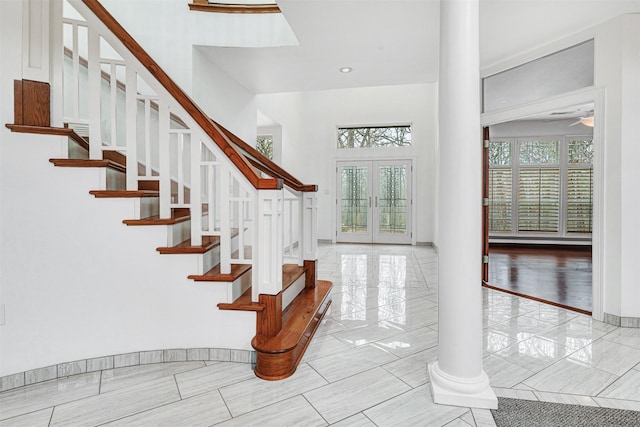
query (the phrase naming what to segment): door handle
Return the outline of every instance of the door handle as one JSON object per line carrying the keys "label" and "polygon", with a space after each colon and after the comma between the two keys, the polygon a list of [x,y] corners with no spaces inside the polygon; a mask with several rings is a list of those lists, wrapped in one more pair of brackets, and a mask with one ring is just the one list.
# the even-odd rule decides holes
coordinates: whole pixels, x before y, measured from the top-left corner
{"label": "door handle", "polygon": [[378,196],[376,196],[375,199],[375,207],[378,207]]}

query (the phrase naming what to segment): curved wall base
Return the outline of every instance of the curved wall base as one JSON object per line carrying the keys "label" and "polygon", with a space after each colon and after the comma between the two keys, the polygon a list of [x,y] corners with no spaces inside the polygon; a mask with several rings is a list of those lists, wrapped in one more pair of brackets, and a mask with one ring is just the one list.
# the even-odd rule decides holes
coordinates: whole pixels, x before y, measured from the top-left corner
{"label": "curved wall base", "polygon": [[208,348],[184,348],[182,349],[170,349],[135,352],[67,362],[0,377],[0,392],[24,386],[59,378],[91,372],[124,367],[150,364],[191,361],[222,361],[255,364],[255,351],[236,349]]}

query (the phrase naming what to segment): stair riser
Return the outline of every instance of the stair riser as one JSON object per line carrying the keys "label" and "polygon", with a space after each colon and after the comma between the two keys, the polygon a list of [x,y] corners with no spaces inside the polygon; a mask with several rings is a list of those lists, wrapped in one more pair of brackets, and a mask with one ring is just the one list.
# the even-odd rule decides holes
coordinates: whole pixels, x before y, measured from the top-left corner
{"label": "stair riser", "polygon": [[148,218],[159,214],[159,197],[143,197],[139,199],[139,204],[138,208],[134,214],[134,219],[139,219]]}
{"label": "stair riser", "polygon": [[220,263],[220,245],[213,247],[213,248],[202,255],[198,264],[198,270],[196,274],[203,274],[210,270]]}
{"label": "stair riser", "polygon": [[168,230],[167,237],[168,237],[167,244],[168,247],[172,247],[190,238],[191,228],[191,220],[185,220],[168,226]]}
{"label": "stair riser", "polygon": [[304,291],[305,285],[306,275],[302,274],[297,280],[282,293],[282,309],[284,310],[303,289]]}
{"label": "stair riser", "polygon": [[107,168],[106,171],[106,190],[126,190],[126,174],[122,172]]}
{"label": "stair riser", "polygon": [[241,296],[241,295],[251,287],[251,281],[252,275],[249,273],[245,273],[233,282],[227,282],[227,302],[231,303]]}
{"label": "stair riser", "polygon": [[68,138],[67,155],[69,159],[89,159],[89,152],[83,147],[71,138]]}

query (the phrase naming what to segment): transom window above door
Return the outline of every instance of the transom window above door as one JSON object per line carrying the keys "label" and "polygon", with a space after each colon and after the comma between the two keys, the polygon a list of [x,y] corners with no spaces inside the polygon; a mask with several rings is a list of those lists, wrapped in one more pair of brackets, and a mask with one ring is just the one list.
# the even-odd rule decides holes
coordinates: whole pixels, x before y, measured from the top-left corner
{"label": "transom window above door", "polygon": [[400,147],[405,146],[411,146],[411,127],[408,125],[400,126],[379,126],[357,127],[338,127],[338,135],[337,148],[341,149],[356,148]]}

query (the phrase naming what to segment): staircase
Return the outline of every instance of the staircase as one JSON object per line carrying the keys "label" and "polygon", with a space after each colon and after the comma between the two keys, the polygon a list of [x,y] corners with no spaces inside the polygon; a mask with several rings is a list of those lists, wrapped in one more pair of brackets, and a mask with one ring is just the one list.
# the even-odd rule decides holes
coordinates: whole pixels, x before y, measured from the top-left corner
{"label": "staircase", "polygon": [[[166,229],[166,245],[148,249],[164,256],[195,258],[196,270],[184,273],[193,282],[224,289],[223,298],[215,303],[220,311],[255,316],[255,335],[251,343],[256,352],[255,375],[266,380],[279,380],[293,374],[307,346],[330,304],[331,283],[316,278],[317,248],[316,186],[303,184],[229,131],[212,120],[178,87],[96,0],[69,0],[71,4],[87,21],[62,18],[61,23],[74,38],[68,46],[52,51],[66,51],[57,63],[64,71],[51,86],[64,88],[65,106],[50,104],[48,83],[16,82],[16,100],[30,100],[17,106],[14,123],[6,126],[14,132],[54,135],[66,140],[65,157],[48,159],[56,168],[88,168],[100,170],[100,187],[89,192],[97,199],[133,199],[135,207],[131,218],[121,218],[128,227],[161,227]],[[51,127],[49,109],[63,109],[64,127]],[[102,44],[107,43],[119,58],[104,55]],[[86,46],[88,58],[81,57],[79,46]],[[85,83],[89,90],[82,94]],[[86,32],[86,41],[79,34]]]}

